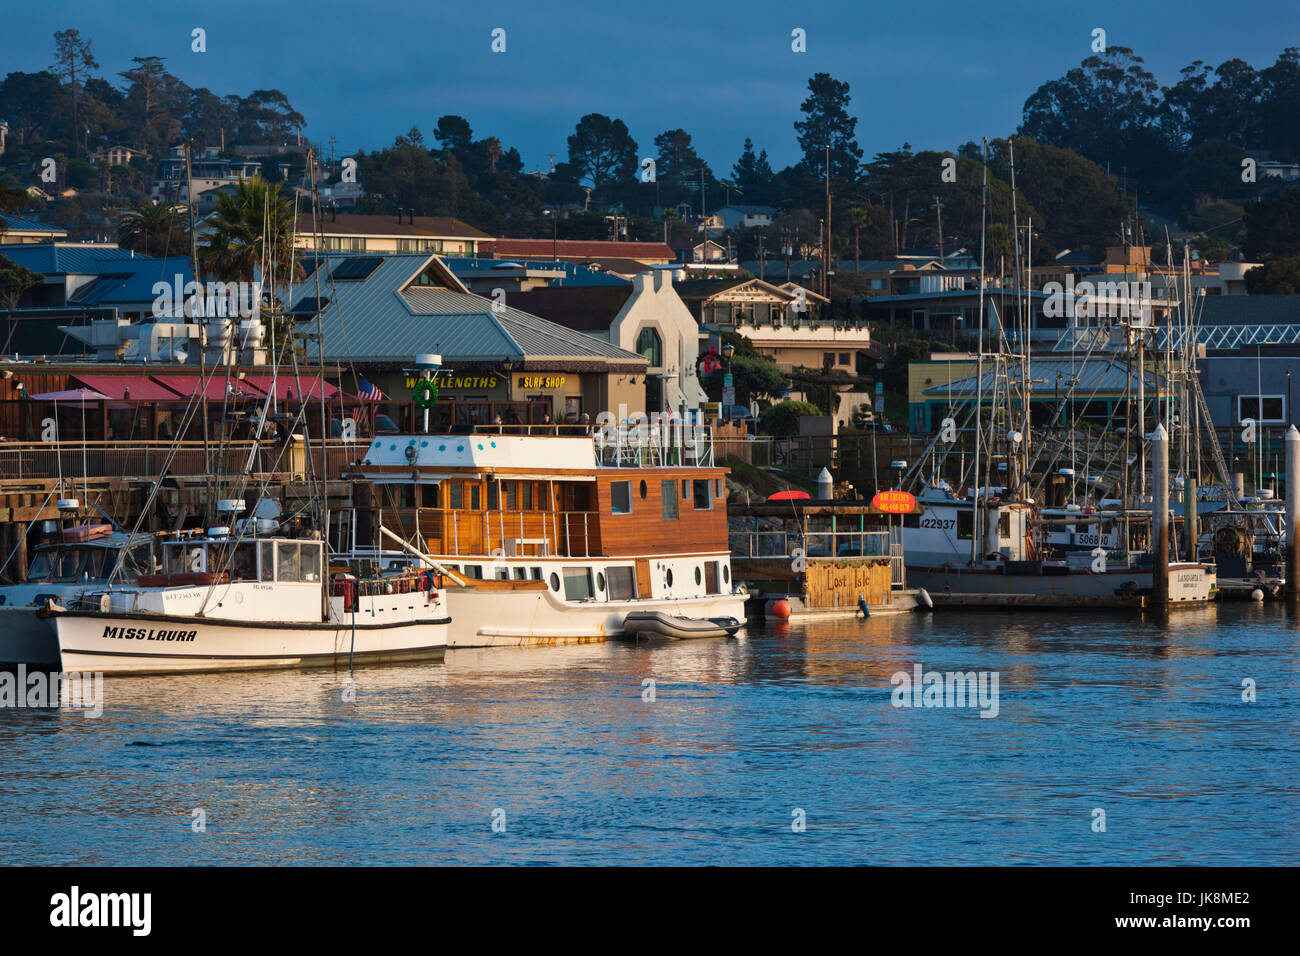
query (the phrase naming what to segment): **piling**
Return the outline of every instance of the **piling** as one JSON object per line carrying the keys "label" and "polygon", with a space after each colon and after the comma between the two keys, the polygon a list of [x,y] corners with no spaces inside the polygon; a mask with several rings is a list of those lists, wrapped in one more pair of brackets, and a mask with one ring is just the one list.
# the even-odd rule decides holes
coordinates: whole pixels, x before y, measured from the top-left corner
{"label": "piling", "polygon": [[1153,493],[1151,521],[1152,529],[1151,537],[1153,552],[1153,599],[1156,606],[1161,607],[1167,606],[1169,602],[1169,484],[1168,478],[1169,450],[1168,435],[1162,424],[1158,424],[1151,436]]}
{"label": "piling", "polygon": [[1198,516],[1197,511],[1197,498],[1198,490],[1195,478],[1187,477],[1184,482],[1183,489],[1183,501],[1184,549],[1185,559],[1189,561],[1197,561]]}
{"label": "piling", "polygon": [[1285,584],[1288,597],[1292,603],[1300,603],[1300,549],[1297,545],[1297,539],[1300,532],[1300,434],[1295,425],[1290,425],[1285,437],[1285,466],[1286,470],[1285,487],[1286,540],[1285,547]]}

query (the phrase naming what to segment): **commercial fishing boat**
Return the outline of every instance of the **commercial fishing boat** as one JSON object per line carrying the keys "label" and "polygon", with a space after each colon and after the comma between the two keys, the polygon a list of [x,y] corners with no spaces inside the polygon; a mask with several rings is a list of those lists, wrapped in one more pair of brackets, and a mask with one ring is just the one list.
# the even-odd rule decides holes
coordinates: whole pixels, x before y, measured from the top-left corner
{"label": "commercial fishing boat", "polygon": [[445,650],[448,624],[446,594],[436,573],[389,574],[365,580],[340,572],[327,580],[323,542],[318,540],[281,537],[232,537],[223,529],[211,529],[207,535],[163,543],[163,573],[142,575],[134,583],[87,591],[71,606],[42,609],[54,628],[62,670],[125,674],[230,670],[308,666],[346,666],[356,663],[440,658]]}
{"label": "commercial fishing boat", "polygon": [[451,618],[448,647],[561,644],[603,640],[623,634],[629,613],[652,611],[693,619],[733,618],[743,622],[746,592],[734,583],[727,541],[725,468],[714,466],[708,426],[680,423],[599,425],[591,434],[555,426],[481,427],[473,434],[411,434],[378,436],[348,476],[373,486],[373,508],[358,508],[351,530],[353,548],[339,550],[358,564],[391,567],[396,561],[445,572]]}
{"label": "commercial fishing boat", "polygon": [[[944,484],[930,484],[916,497],[924,513],[904,520],[903,543],[909,585],[926,589],[936,603],[989,604],[1018,603],[1042,607],[1110,606],[1138,605],[1154,587],[1154,568],[1149,554],[1125,549],[1109,549],[1100,542],[1114,543],[1109,531],[1088,550],[1066,552],[1058,556],[1041,545],[1034,529],[1038,512],[1033,502],[1006,497],[1006,488],[981,489],[979,494],[956,495]],[[1214,566],[1195,562],[1169,562],[1169,600],[1171,604],[1203,603],[1213,599],[1217,585]],[[1106,514],[1105,522],[1119,524],[1124,516]],[[972,542],[977,517],[981,540],[976,547]],[[1101,521],[1101,515],[1078,515],[1080,527],[1086,517]]]}
{"label": "commercial fishing boat", "polygon": [[123,583],[133,584],[141,574],[149,574],[155,569],[156,549],[153,535],[128,535],[106,523],[80,525],[60,531],[58,539],[38,546],[33,553],[25,579],[20,583],[0,587],[0,664],[57,668],[60,660],[57,641],[50,623],[38,615],[38,611],[51,602],[62,605],[76,603],[85,593],[106,587],[115,573]]}

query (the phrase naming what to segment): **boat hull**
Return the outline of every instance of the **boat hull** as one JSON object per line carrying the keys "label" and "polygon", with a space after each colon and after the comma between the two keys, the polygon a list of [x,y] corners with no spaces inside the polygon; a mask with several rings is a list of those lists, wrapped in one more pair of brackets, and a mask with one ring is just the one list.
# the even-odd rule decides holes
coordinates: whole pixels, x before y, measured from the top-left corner
{"label": "boat hull", "polygon": [[695,618],[733,617],[743,621],[746,594],[738,593],[689,598],[649,599],[615,602],[564,602],[545,590],[521,591],[482,591],[472,588],[448,587],[448,609],[452,619],[448,632],[448,647],[542,646],[598,642],[623,635],[626,616],[635,611],[654,611]]}
{"label": "boat hull", "polygon": [[[1150,593],[1154,585],[1152,570],[1139,568],[1113,569],[1098,573],[1074,568],[1067,574],[1029,574],[1005,573],[1000,569],[944,567],[916,567],[909,565],[906,570],[909,586],[926,589],[932,595],[992,595],[1005,596],[1032,595],[1036,607],[1129,606],[1141,595]],[[1203,565],[1178,563],[1169,565],[1170,604],[1199,604],[1214,600],[1217,584],[1214,571]]]}
{"label": "boat hull", "polygon": [[383,663],[441,658],[446,648],[448,619],[414,621],[352,626],[346,623],[296,624],[204,619],[161,615],[147,616],[110,612],[50,611],[63,671],[139,674],[266,669],[321,666],[345,667],[352,663]]}
{"label": "boat hull", "polygon": [[0,665],[12,666],[22,664],[32,667],[56,669],[61,665],[57,638],[49,622],[38,615],[38,608],[34,606],[22,607],[0,606]]}

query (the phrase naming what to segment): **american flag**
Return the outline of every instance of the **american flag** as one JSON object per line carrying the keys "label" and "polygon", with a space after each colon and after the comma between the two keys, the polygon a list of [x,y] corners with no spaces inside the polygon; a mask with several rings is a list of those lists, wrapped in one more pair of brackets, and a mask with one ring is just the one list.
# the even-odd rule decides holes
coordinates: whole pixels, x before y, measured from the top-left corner
{"label": "american flag", "polygon": [[380,401],[385,400],[385,395],[380,389],[363,376],[359,381],[359,389],[358,394],[360,398],[372,401]]}

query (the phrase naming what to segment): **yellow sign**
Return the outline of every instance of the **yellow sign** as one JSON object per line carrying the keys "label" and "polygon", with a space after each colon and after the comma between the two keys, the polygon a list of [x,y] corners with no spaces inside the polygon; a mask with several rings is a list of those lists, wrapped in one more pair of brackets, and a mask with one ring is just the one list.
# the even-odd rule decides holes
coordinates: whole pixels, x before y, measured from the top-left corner
{"label": "yellow sign", "polygon": [[519,387],[527,389],[536,388],[552,389],[564,387],[567,380],[567,376],[521,376],[519,380]]}
{"label": "yellow sign", "polygon": [[[463,376],[443,373],[439,373],[431,378],[432,384],[440,390],[451,389],[494,389],[498,387],[499,379],[497,375]],[[412,390],[420,379],[413,376],[406,376],[406,387]]]}

